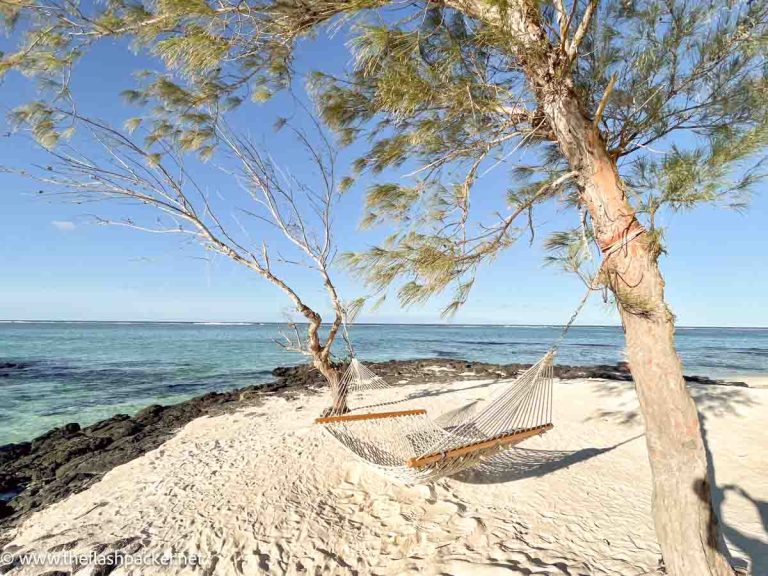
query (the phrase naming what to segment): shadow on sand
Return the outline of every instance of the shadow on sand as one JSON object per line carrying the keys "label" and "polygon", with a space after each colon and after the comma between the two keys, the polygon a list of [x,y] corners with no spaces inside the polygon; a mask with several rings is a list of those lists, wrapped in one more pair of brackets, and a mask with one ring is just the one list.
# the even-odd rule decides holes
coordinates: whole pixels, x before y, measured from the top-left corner
{"label": "shadow on sand", "polygon": [[[458,387],[447,385],[416,392],[411,392],[402,398],[398,398],[394,400],[359,406],[355,406],[355,410],[373,410],[388,406],[395,406],[411,400],[424,399],[465,392],[469,390],[480,389],[485,389],[503,381],[501,379],[492,380],[482,381],[481,383],[464,387]],[[458,411],[464,410],[467,406],[474,405],[488,397],[486,394],[474,400],[453,410]]]}
{"label": "shadow on sand", "polygon": [[[696,403],[697,409],[702,417],[709,415],[737,415],[740,407],[752,407],[757,404],[744,389],[730,386],[701,386],[693,384],[689,386],[689,390]],[[621,425],[643,425],[639,407],[636,406],[630,409],[598,410],[584,421],[610,419]],[[600,397],[611,398],[622,392],[632,389],[633,385],[631,382],[605,380],[596,384],[594,389]]]}
{"label": "shadow on sand", "polygon": [[432,388],[425,390],[410,393],[406,398],[408,400],[442,396],[447,394],[462,393],[472,390],[479,389],[486,389],[502,382],[510,382],[512,379],[505,380],[496,379],[492,380],[486,380],[473,384],[469,381],[466,382],[472,385],[466,386],[453,386],[449,385]]}
{"label": "shadow on sand", "polygon": [[639,434],[614,445],[603,448],[590,448],[574,451],[560,451],[513,448],[498,453],[490,457],[476,467],[462,471],[451,477],[463,483],[476,484],[496,484],[534,477],[539,477],[607,453],[623,445],[641,438],[644,434]]}
{"label": "shadow on sand", "polygon": [[[752,574],[756,576],[762,574],[768,574],[768,544],[755,535],[740,531],[721,521],[721,526],[724,535],[731,544],[741,550],[749,559]],[[768,502],[753,498],[746,490],[734,485],[726,485],[721,488],[716,486],[713,491],[713,499],[717,510],[719,511],[725,498],[734,496],[747,499],[755,508],[759,516],[764,531],[768,533]],[[738,568],[742,568],[736,560],[732,560],[732,564]]]}
{"label": "shadow on sand", "polygon": [[[756,576],[768,575],[768,544],[757,535],[738,530],[723,521],[722,507],[726,498],[744,498],[755,507],[764,531],[768,533],[768,502],[756,499],[740,486],[732,485],[717,486],[715,465],[707,441],[707,418],[711,416],[738,415],[741,407],[748,408],[756,406],[757,402],[743,388],[729,387],[717,387],[690,385],[689,389],[695,401],[699,415],[710,477],[707,484],[710,488],[713,507],[721,529],[721,533],[733,548],[738,548],[751,566],[750,574]],[[606,410],[598,410],[585,421],[598,420],[608,418],[619,424],[628,426],[642,424],[641,414],[636,406],[630,409]],[[604,381],[597,390],[600,395],[610,397],[626,388],[627,384],[623,382]],[[726,553],[731,564],[743,574],[747,568],[743,559],[731,557],[726,547],[717,544]],[[698,491],[701,487],[693,486],[693,490]]]}
{"label": "shadow on sand", "polygon": [[[736,485],[730,484],[718,487],[716,480],[716,471],[707,439],[706,418],[705,414],[700,414],[702,435],[704,443],[710,476],[710,480],[712,503],[723,535],[731,546],[738,548],[748,560],[751,569],[749,573],[755,576],[768,574],[768,544],[756,535],[741,531],[724,522],[722,510],[723,504],[726,498],[743,498],[750,502],[755,508],[763,528],[763,532],[768,533],[768,502],[756,499],[744,489]],[[742,560],[730,556],[729,560],[734,567],[746,573],[747,567]]]}

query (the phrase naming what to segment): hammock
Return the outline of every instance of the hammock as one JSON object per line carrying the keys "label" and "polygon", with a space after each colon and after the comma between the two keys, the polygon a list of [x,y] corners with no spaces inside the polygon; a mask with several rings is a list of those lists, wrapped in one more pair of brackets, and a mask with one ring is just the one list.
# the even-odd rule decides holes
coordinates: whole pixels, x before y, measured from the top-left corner
{"label": "hammock", "polygon": [[[488,456],[552,429],[552,364],[555,353],[552,349],[536,363],[479,406],[476,402],[433,419],[429,417],[426,409],[417,407],[402,409],[404,400],[386,400],[373,404],[364,405],[365,398],[378,395],[389,398],[397,391],[354,357],[338,383],[331,387],[334,399],[346,392],[346,407],[334,407],[330,413],[315,420],[332,436],[353,454],[390,479],[407,484],[430,482],[475,465]],[[352,408],[351,403],[362,404]]]}
{"label": "hammock", "polygon": [[[346,318],[343,333],[352,357],[349,366],[338,383],[331,385],[333,398],[346,397],[346,405],[334,407],[329,414],[316,420],[349,451],[378,471],[394,480],[406,483],[429,482],[473,466],[488,456],[552,429],[552,397],[553,359],[560,344],[595,288],[593,281],[552,347],[540,360],[486,401],[480,410],[476,402],[433,419],[421,408],[393,410],[402,400],[390,400],[350,409],[349,402],[362,399],[366,394],[378,392],[390,398],[396,391],[356,359],[348,336]],[[594,277],[598,278],[608,257],[644,232],[641,227],[634,230],[625,230],[610,244],[601,248],[603,259]]]}

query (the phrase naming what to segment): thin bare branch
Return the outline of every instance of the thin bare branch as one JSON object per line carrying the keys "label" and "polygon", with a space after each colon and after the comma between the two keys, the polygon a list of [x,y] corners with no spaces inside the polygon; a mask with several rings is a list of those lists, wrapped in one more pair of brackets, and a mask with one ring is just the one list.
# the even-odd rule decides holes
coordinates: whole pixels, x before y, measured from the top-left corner
{"label": "thin bare branch", "polygon": [[[598,4],[598,0],[589,0],[585,9],[585,11],[572,39],[569,43],[567,50],[567,54],[570,61],[572,61],[576,56],[580,45],[589,28],[593,16]],[[576,0],[574,0],[574,4],[576,4]]]}

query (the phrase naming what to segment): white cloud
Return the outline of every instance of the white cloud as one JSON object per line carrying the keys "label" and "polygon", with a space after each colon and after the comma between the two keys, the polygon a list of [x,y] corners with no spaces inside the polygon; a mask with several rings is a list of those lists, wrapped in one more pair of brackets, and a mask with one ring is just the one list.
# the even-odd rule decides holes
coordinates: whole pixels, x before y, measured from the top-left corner
{"label": "white cloud", "polygon": [[73,231],[76,227],[75,223],[70,221],[61,221],[55,220],[50,223],[59,231],[66,232]]}

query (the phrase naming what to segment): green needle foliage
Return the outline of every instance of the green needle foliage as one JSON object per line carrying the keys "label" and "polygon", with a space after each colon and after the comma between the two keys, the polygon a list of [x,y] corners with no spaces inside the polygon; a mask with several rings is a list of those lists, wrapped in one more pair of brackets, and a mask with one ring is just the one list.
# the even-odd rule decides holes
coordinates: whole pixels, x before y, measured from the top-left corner
{"label": "green needle foliage", "polygon": [[[539,87],[529,83],[520,41],[501,24],[514,10],[535,10],[551,51],[558,56],[550,72],[555,85],[565,69],[584,109],[598,127],[635,207],[654,240],[658,254],[664,251],[656,220],[660,210],[686,210],[705,202],[744,208],[756,183],[762,179],[768,133],[768,1],[688,0],[555,1],[387,2],[380,0],[250,0],[243,2],[192,0],[119,0],[62,4],[54,0],[0,2],[5,25],[16,30],[17,49],[2,56],[0,71],[16,70],[37,78],[52,97],[16,110],[16,120],[30,124],[36,137],[46,146],[54,146],[68,125],[56,108],[56,99],[68,98],[68,75],[79,57],[102,37],[128,37],[135,48],[159,56],[168,68],[165,74],[145,74],[124,96],[128,101],[144,107],[145,114],[127,122],[125,129],[148,128],[147,146],[171,140],[179,149],[210,157],[217,146],[216,118],[248,101],[261,101],[292,85],[294,49],[309,37],[342,29],[348,36],[354,64],[339,77],[317,70],[304,79],[324,122],[335,130],[343,144],[362,140],[371,144],[342,184],[348,188],[362,172],[374,175],[365,204],[363,226],[388,225],[394,230],[384,243],[347,259],[378,291],[401,282],[399,297],[406,303],[417,303],[453,285],[456,293],[446,312],[452,312],[466,300],[476,268],[522,237],[533,238],[538,206],[556,201],[574,212],[574,229],[553,235],[545,244],[553,251],[550,260],[582,274],[593,239],[574,179],[540,107]],[[491,216],[473,210],[471,200],[481,175],[491,168],[510,173],[508,189],[484,192],[499,197],[499,211]],[[390,182],[381,178],[394,172],[399,175]]]}

